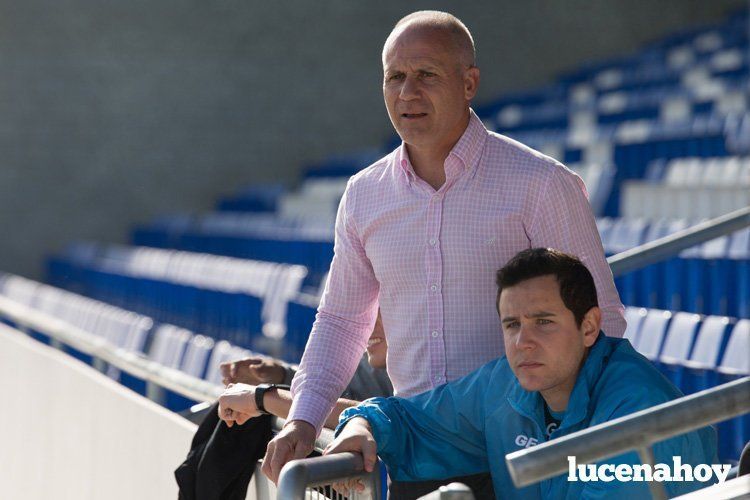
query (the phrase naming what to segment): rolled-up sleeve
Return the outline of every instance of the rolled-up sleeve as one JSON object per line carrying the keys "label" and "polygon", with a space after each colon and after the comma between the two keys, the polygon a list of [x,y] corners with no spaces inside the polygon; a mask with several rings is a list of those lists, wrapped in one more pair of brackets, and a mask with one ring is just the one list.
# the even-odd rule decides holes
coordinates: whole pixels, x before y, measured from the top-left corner
{"label": "rolled-up sleeve", "polygon": [[606,260],[600,237],[583,182],[578,175],[562,167],[551,169],[541,195],[538,197],[529,233],[532,247],[549,247],[572,254],[581,259],[593,276],[597,290],[599,306],[602,312],[602,329],[608,336],[623,337],[625,329],[624,309],[615,286],[610,268]]}
{"label": "rolled-up sleeve", "polygon": [[292,393],[294,397],[288,420],[303,420],[313,425],[319,432],[336,401],[350,380],[364,351],[377,314],[377,299],[379,287],[370,262],[366,255],[352,215],[355,196],[351,180],[339,205],[335,229],[334,255],[325,289],[311,333],[297,373],[292,382]]}

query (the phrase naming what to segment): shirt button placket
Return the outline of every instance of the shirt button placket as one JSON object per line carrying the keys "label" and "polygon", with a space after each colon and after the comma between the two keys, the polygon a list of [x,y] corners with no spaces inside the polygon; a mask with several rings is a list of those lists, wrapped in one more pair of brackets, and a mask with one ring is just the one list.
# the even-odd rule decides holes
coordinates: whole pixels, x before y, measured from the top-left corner
{"label": "shirt button placket", "polygon": [[430,357],[430,377],[434,386],[444,382],[444,378],[446,362],[445,357],[445,348],[442,336],[443,322],[442,291],[441,287],[442,279],[442,257],[439,242],[442,214],[442,194],[436,193],[430,199],[427,210],[427,220],[426,227],[427,243],[425,260],[426,264],[428,290],[428,330],[430,334],[428,342]]}

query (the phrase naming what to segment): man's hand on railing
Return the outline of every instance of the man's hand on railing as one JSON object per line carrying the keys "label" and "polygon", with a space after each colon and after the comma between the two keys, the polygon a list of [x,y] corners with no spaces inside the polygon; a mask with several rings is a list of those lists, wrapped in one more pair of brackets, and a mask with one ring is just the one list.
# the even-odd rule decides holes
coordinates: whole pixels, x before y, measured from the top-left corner
{"label": "man's hand on railing", "polygon": [[255,402],[255,386],[241,383],[239,384],[229,384],[222,395],[218,399],[219,404],[218,409],[219,418],[224,421],[228,427],[232,427],[234,423],[242,425],[249,419],[260,415]]}
{"label": "man's hand on railing", "polygon": [[245,384],[256,385],[263,383],[281,383],[284,381],[286,370],[285,366],[279,361],[272,358],[258,357],[250,357],[229,362],[221,363],[219,368],[222,376],[222,381],[224,385],[241,383]]}
{"label": "man's hand on railing", "polygon": [[[330,444],[326,448],[323,452],[324,455],[346,452],[360,453],[363,457],[363,462],[366,473],[372,472],[377,460],[377,445],[374,438],[369,424],[366,419],[359,417],[355,417],[346,424],[337,438]],[[358,479],[353,479],[343,483],[337,483],[333,485],[336,490],[340,492],[348,492],[350,488],[354,488],[357,492],[363,492],[366,486]]]}
{"label": "man's hand on railing", "polygon": [[293,420],[286,423],[284,427],[268,445],[265,457],[264,456],[261,470],[272,482],[277,483],[281,470],[285,464],[291,460],[305,458],[313,451],[316,435],[316,430],[312,425],[304,421],[298,420]]}

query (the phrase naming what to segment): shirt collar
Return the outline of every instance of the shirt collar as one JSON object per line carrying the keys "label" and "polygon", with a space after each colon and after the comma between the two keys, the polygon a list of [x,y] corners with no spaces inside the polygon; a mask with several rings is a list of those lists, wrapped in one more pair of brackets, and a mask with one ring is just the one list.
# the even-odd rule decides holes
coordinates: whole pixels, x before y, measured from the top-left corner
{"label": "shirt collar", "polygon": [[[589,409],[590,395],[599,379],[606,363],[613,349],[612,343],[605,337],[604,333],[600,331],[597,339],[594,344],[589,350],[587,357],[578,375],[565,412],[564,420],[561,424],[561,428],[577,424],[585,418]],[[511,406],[519,413],[542,424],[544,420],[544,401],[539,391],[526,391],[522,387],[515,376],[507,393],[507,399]]]}
{"label": "shirt collar", "polygon": [[[470,117],[468,125],[458,142],[456,143],[446,159],[447,164],[451,157],[455,157],[463,168],[470,171],[473,177],[479,164],[479,161],[487,139],[488,132],[483,123],[470,107]],[[396,153],[396,163],[399,170],[403,172],[407,180],[412,181],[416,175],[411,164],[405,144],[402,142]]]}
{"label": "shirt collar", "polygon": [[464,133],[448,155],[458,157],[464,168],[475,172],[487,139],[488,133],[482,122],[471,108],[469,123]]}

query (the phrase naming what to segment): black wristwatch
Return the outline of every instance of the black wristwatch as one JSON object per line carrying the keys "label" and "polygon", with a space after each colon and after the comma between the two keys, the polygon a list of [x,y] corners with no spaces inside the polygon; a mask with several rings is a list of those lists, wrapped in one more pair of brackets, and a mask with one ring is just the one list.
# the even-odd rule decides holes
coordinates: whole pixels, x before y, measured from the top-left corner
{"label": "black wristwatch", "polygon": [[254,396],[257,410],[262,414],[271,414],[265,409],[263,399],[265,394],[268,390],[275,389],[281,389],[290,390],[290,386],[283,384],[268,384],[264,383],[257,386],[256,387]]}

